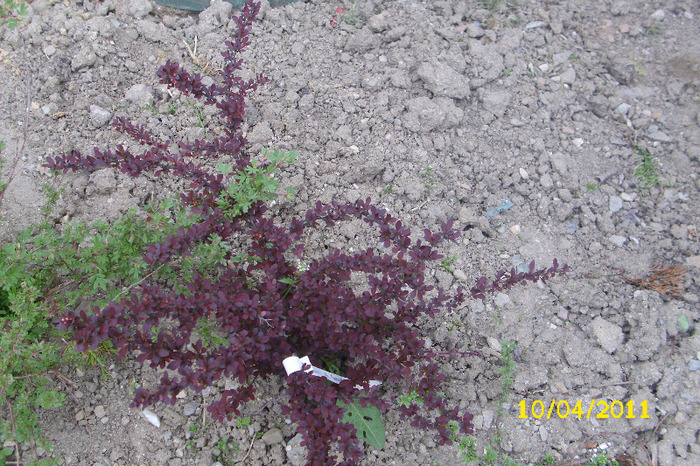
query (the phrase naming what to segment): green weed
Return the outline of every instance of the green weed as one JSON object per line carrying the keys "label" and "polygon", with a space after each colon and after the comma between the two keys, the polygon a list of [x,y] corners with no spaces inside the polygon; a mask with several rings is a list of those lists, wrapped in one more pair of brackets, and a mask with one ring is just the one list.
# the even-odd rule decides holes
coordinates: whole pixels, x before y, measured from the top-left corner
{"label": "green weed", "polygon": [[634,176],[642,182],[644,188],[648,189],[662,183],[662,181],[657,171],[654,154],[635,145],[634,149],[637,153],[639,158],[639,162],[634,171]]}

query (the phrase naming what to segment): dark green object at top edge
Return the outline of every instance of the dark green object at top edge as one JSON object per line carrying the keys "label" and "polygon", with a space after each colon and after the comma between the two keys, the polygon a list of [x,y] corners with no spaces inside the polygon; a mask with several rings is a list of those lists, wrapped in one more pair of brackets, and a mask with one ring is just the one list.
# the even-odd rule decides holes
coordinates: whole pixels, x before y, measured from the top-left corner
{"label": "dark green object at top edge", "polygon": [[[195,11],[202,11],[210,6],[210,0],[155,0],[155,3],[174,8]],[[304,1],[302,0],[269,0],[270,7],[275,7],[282,6],[299,1]],[[242,8],[246,0],[225,0],[236,8]]]}

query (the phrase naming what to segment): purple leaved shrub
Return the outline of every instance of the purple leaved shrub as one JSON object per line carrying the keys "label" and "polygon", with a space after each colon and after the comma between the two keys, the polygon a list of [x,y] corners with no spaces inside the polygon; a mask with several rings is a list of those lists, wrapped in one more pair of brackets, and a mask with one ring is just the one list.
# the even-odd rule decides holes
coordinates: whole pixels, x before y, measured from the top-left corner
{"label": "purple leaved shrub", "polygon": [[[231,179],[251,166],[251,159],[243,150],[247,142],[241,130],[247,94],[269,80],[262,75],[247,82],[236,75],[242,66],[241,52],[249,43],[249,35],[260,6],[249,0],[236,20],[237,30],[226,46],[220,84],[204,85],[199,74],[194,75],[169,61],[157,71],[161,82],[218,109],[227,129],[215,139],[180,143],[161,142],[145,128],[118,117],[112,125],[146,148],[139,154],[118,146],[113,150],[94,149],[90,157],[78,152],[48,160],[47,167],[59,171],[113,168],[134,177],[147,173],[190,181],[180,200],[199,216],[199,221],[148,247],[144,260],[153,268],[190,255],[195,247],[217,239],[233,243],[212,278],[195,274],[184,292],[154,281],[135,286],[130,296],[89,312],[69,310],[57,321],[60,328],[71,332],[79,350],[96,349],[102,341],[111,340],[120,357],[131,355],[163,371],[159,386],[153,390],[138,389],[132,405],[141,408],[160,402],[174,404],[178,393],[188,388],[198,393],[223,378],[238,380],[238,388],[226,389],[207,409],[217,421],[240,415],[241,405],[256,398],[253,383],[255,377],[286,376],[288,402],[282,409],[296,424],[308,449],[308,465],[336,464],[331,445],[335,444],[347,465],[358,461],[363,453],[354,425],[341,422],[345,410],[338,402],[349,404],[358,398],[357,384],[364,388],[359,402],[376,406],[383,413],[396,403],[385,387],[399,385],[402,393],[418,392],[423,401],[397,407],[402,415],[412,419],[412,426],[435,430],[438,444],[451,443],[449,421],[457,421],[463,434],[472,432],[472,414],[448,408],[446,399],[438,393],[445,376],[440,372],[435,351],[427,350],[414,325],[419,317],[457,308],[469,297],[482,299],[488,294],[527,281],[545,280],[568,269],[556,263],[549,269],[499,273],[494,280],[480,279],[468,294],[460,287],[451,293],[426,283],[427,264],[444,258],[435,248],[441,242],[458,238],[451,221],[442,224],[437,234],[425,229],[422,239],[414,240],[403,223],[365,199],[349,204],[317,202],[302,218],[292,218],[287,225],[280,225],[267,212],[265,202],[257,201],[236,216],[222,209],[221,200]],[[364,222],[384,248],[369,248],[350,254],[335,249],[301,270],[298,262],[304,251],[303,237],[306,232],[354,220]],[[290,355],[309,356],[316,366],[323,360],[343,361],[345,381],[335,384],[300,371],[287,376],[280,362]],[[208,168],[202,161],[223,156],[234,159],[234,173],[227,177]],[[222,338],[214,345],[204,343],[196,330],[202,321],[213,322]],[[367,287],[361,293],[349,283],[352,273],[363,275]],[[385,385],[370,387],[370,380],[381,380]]]}

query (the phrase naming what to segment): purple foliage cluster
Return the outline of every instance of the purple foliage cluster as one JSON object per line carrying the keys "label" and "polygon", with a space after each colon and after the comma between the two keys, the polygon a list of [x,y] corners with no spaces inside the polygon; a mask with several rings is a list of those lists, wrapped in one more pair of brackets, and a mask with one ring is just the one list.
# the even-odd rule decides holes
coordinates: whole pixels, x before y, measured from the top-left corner
{"label": "purple foliage cluster", "polygon": [[[370,403],[385,412],[390,406],[384,387],[399,384],[403,393],[418,392],[424,402],[398,407],[402,415],[410,417],[415,427],[436,429],[439,444],[450,443],[449,421],[457,420],[463,433],[471,432],[472,414],[448,408],[445,398],[439,395],[443,374],[413,325],[421,315],[434,316],[438,311],[455,309],[469,296],[478,298],[527,280],[547,279],[567,267],[536,271],[532,263],[528,273],[501,273],[491,282],[482,277],[468,295],[460,287],[452,294],[426,283],[426,264],[444,257],[434,249],[439,242],[458,238],[450,222],[443,223],[438,234],[425,229],[422,240],[413,241],[409,230],[399,221],[367,200],[348,204],[317,204],[301,218],[292,218],[287,226],[280,226],[267,213],[263,202],[254,203],[248,211],[232,217],[221,210],[217,201],[224,194],[228,180],[195,161],[225,156],[235,158],[234,170],[245,170],[251,160],[242,150],[247,143],[240,129],[245,112],[245,96],[267,80],[263,75],[247,82],[235,75],[242,65],[240,53],[249,43],[248,37],[260,6],[249,0],[237,19],[238,29],[231,41],[227,41],[220,84],[203,85],[200,74],[192,75],[169,61],[157,71],[161,82],[218,109],[227,126],[223,135],[210,141],[180,142],[174,152],[169,142],[159,142],[148,130],[119,117],[113,126],[147,148],[139,155],[117,145],[115,151],[94,149],[92,157],[76,153],[48,160],[47,167],[57,170],[95,170],[109,166],[135,177],[147,172],[190,180],[189,190],[181,194],[182,201],[200,216],[200,221],[149,247],[144,259],[154,267],[190,253],[195,246],[219,238],[240,246],[228,252],[215,279],[195,275],[186,292],[178,292],[156,283],[143,283],[132,291],[131,296],[90,313],[69,311],[59,320],[59,328],[71,331],[79,350],[96,349],[100,342],[111,339],[121,358],[130,355],[164,371],[159,386],[152,391],[137,389],[133,405],[141,408],[159,402],[174,404],[178,393],[187,388],[199,392],[224,377],[239,381],[239,387],[226,390],[207,408],[215,419],[224,420],[240,414],[241,405],[255,398],[253,378],[285,375],[281,363],[284,357],[309,355],[316,366],[324,358],[343,362],[345,381],[330,385],[323,379],[299,372],[286,377],[289,400],[283,410],[297,425],[308,449],[308,464],[334,464],[337,459],[329,449],[335,443],[347,464],[358,461],[363,453],[353,425],[341,422],[345,410],[337,402],[351,403],[358,395],[356,385],[364,386],[362,404]],[[300,271],[293,258],[301,258],[305,247],[301,240],[305,231],[359,219],[375,231],[383,250],[369,248],[350,255],[336,250],[309,264],[308,270]],[[205,318],[225,334],[225,344],[207,345],[197,337],[197,324]],[[353,271],[365,277],[366,289],[360,293],[349,283]],[[386,385],[370,388],[369,380],[381,380]],[[235,261],[236,256],[245,256],[251,260]]]}

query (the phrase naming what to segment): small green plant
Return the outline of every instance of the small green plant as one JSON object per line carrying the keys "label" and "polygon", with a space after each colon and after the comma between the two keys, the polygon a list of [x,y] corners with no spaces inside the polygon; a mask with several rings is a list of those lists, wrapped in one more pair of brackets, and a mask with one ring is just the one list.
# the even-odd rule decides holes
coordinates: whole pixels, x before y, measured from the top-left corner
{"label": "small green plant", "polygon": [[429,190],[437,187],[439,179],[433,168],[430,166],[426,166],[424,170],[420,173],[420,177],[424,180],[426,185]]}
{"label": "small green plant", "polygon": [[663,29],[660,25],[656,23],[647,28],[647,29],[645,33],[647,36],[653,36],[662,35],[663,33]]}
{"label": "small green plant", "polygon": [[168,113],[171,115],[175,115],[180,105],[178,102],[172,102],[168,104]]}
{"label": "small green plant", "polygon": [[662,182],[656,168],[655,158],[654,154],[635,145],[634,149],[637,153],[639,158],[639,162],[634,171],[634,176],[642,182],[644,188],[650,188],[661,183]]}
{"label": "small green plant", "polygon": [[28,12],[27,3],[23,1],[3,0],[0,3],[0,26],[6,25],[10,30],[14,29]]}
{"label": "small green plant", "polygon": [[440,265],[443,270],[447,272],[451,272],[453,271],[452,264],[456,261],[457,257],[457,253],[453,255],[448,257],[443,258]]}
{"label": "small green plant", "polygon": [[[247,212],[251,205],[259,201],[270,201],[282,197],[292,198],[295,190],[289,188],[284,195],[278,193],[279,181],[275,178],[275,174],[283,164],[295,162],[298,152],[284,152],[277,149],[271,152],[263,148],[262,153],[262,164],[253,159],[250,165],[236,174],[227,186],[225,192],[218,200],[219,207],[233,218]],[[221,163],[217,166],[218,172],[225,176],[234,172],[233,167],[227,164]]]}
{"label": "small green plant", "polygon": [[397,403],[401,406],[405,406],[407,407],[414,403],[420,406],[423,404],[423,398],[416,391],[412,391],[412,392],[406,395],[402,395],[397,397]]}
{"label": "small green plant", "polygon": [[236,425],[240,428],[246,427],[251,425],[251,419],[248,417],[243,417],[239,418],[236,418]]}
{"label": "small green plant", "polygon": [[155,116],[158,115],[159,111],[157,107],[156,106],[152,104],[149,104],[145,106],[145,110],[149,111],[151,114],[151,115]]}
{"label": "small green plant", "polygon": [[589,192],[594,190],[599,189],[599,185],[596,183],[592,182],[588,182],[585,187],[586,187],[586,192]]}
{"label": "small green plant", "polygon": [[380,196],[386,196],[391,194],[393,190],[393,184],[389,184],[384,188],[380,194],[382,195]]}
{"label": "small green plant", "polygon": [[240,453],[240,446],[236,443],[230,443],[223,439],[219,439],[217,443],[217,449],[222,453],[214,458],[225,465],[232,465],[236,463],[235,458],[234,460],[233,455]]}
{"label": "small green plant", "polygon": [[604,454],[595,454],[586,464],[586,466],[619,466],[619,462],[614,459],[610,459]]}

